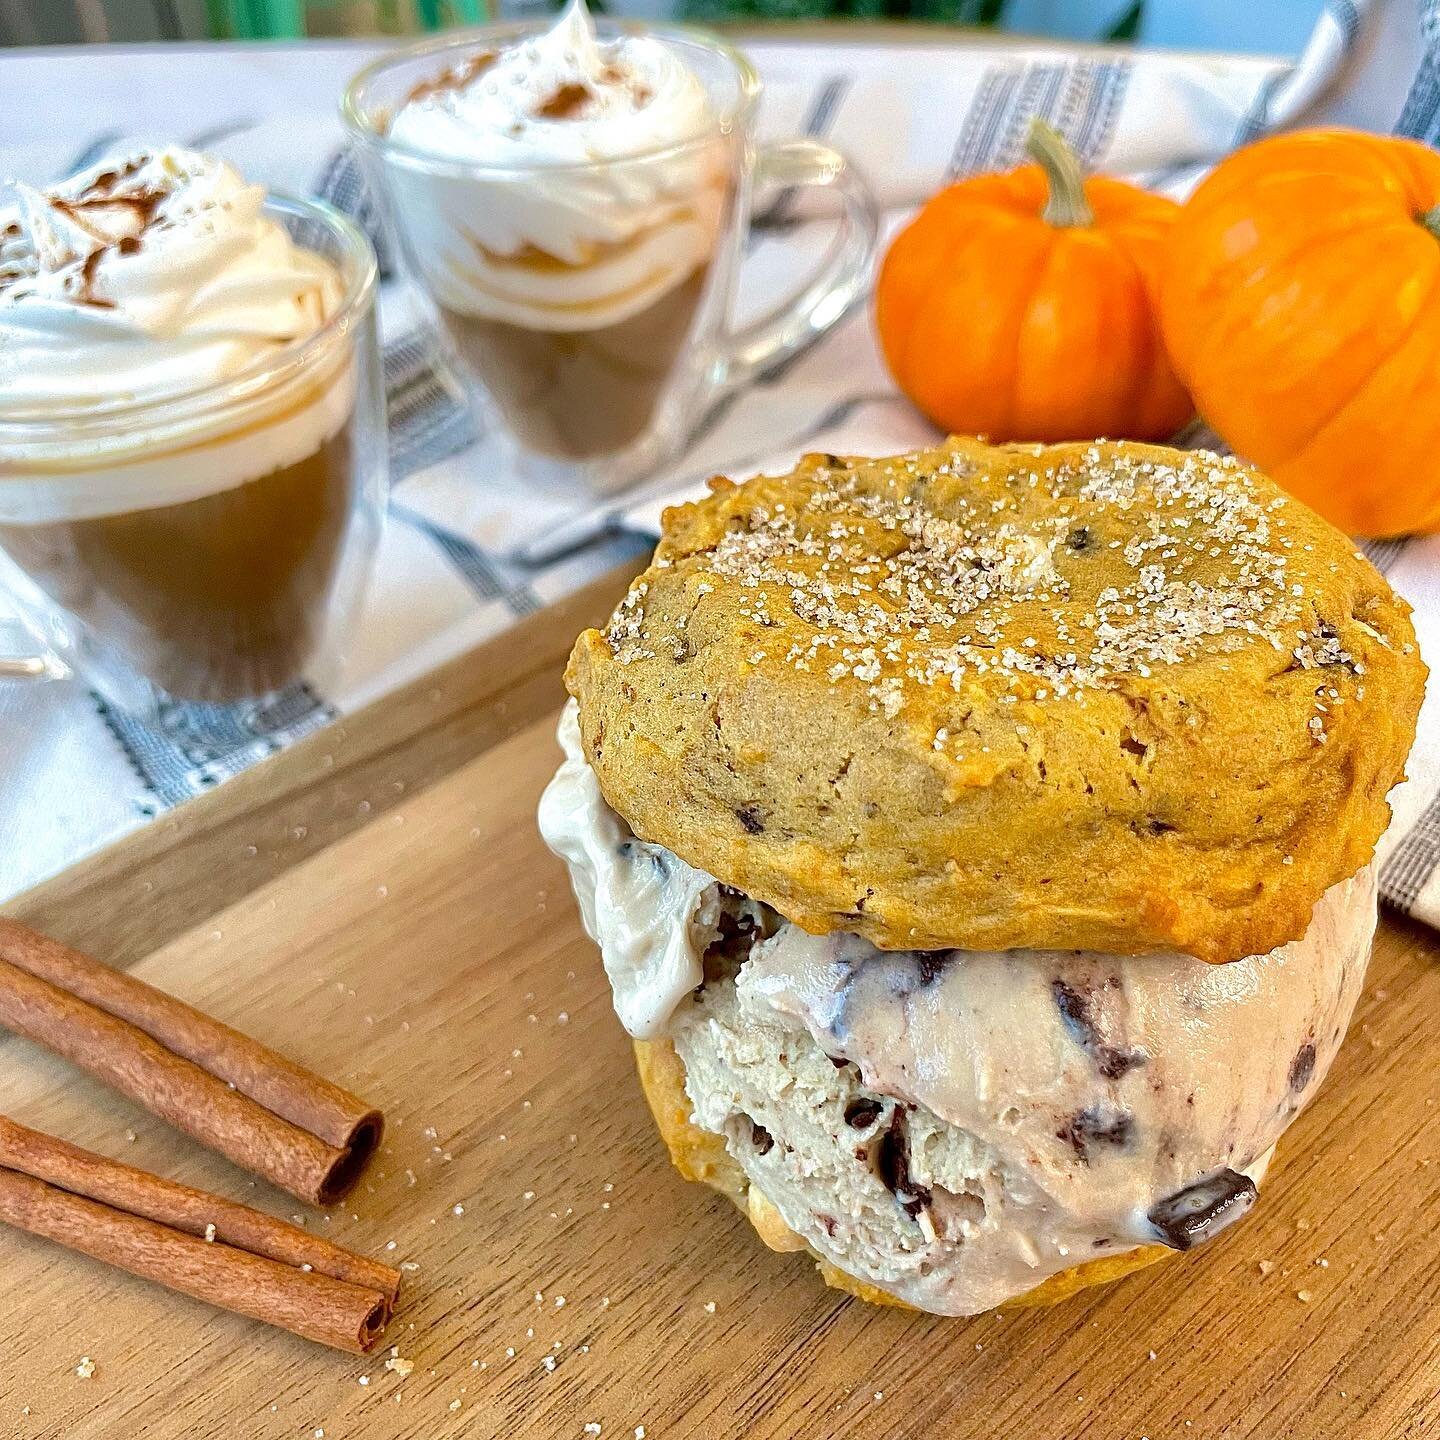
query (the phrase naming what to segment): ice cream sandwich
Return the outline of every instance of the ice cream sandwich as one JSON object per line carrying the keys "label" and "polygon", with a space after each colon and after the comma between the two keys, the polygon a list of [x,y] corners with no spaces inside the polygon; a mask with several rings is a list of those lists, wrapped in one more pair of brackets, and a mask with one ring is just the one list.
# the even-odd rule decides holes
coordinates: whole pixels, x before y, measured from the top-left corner
{"label": "ice cream sandwich", "polygon": [[1051,1300],[1210,1240],[1256,1204],[1277,1141],[1325,1080],[1362,985],[1377,916],[1374,852],[1411,744],[1425,677],[1406,606],[1345,536],[1232,457],[1129,444],[994,447],[957,438],[934,450],[873,461],[815,454],[785,476],[714,482],[708,499],[667,511],[660,548],[605,627],[579,637],[567,673],[564,762],[541,803],[541,831],[568,866],[587,929],[600,948],[620,1019],[635,1041],[643,1089],[677,1168],[734,1198],[771,1249],[810,1251],[827,1282],[874,1300],[950,1315]]}

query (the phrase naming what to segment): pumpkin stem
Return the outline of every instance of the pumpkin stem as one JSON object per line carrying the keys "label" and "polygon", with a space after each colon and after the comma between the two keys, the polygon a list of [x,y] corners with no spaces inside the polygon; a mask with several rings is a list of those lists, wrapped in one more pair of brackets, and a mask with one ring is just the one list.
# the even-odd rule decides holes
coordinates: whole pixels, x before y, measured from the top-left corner
{"label": "pumpkin stem", "polygon": [[1093,226],[1095,218],[1084,192],[1084,181],[1078,158],[1058,130],[1037,117],[1031,120],[1026,146],[1028,154],[1043,169],[1049,185],[1049,196],[1042,217],[1045,222],[1057,227]]}
{"label": "pumpkin stem", "polygon": [[1438,206],[1419,216],[1419,222],[1431,235],[1440,241],[1440,206]]}

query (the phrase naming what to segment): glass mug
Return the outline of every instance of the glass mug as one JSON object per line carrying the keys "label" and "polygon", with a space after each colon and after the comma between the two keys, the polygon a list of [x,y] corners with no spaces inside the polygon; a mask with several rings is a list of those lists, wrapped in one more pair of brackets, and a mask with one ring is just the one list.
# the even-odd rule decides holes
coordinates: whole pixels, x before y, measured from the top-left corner
{"label": "glass mug", "polygon": [[[517,476],[550,489],[611,493],[640,479],[678,451],[705,408],[726,388],[744,383],[834,325],[867,287],[878,236],[878,206],[866,183],[839,152],[811,140],[757,146],[751,133],[761,82],[746,57],[720,40],[690,29],[596,22],[602,41],[642,30],[673,49],[710,97],[711,121],[705,131],[679,143],[616,159],[495,165],[455,160],[401,143],[389,134],[390,121],[406,99],[476,53],[514,44],[553,23],[545,20],[491,25],[385,56],[356,75],[342,101],[342,117],[358,148],[452,362]],[[728,324],[756,186],[834,188],[843,203],[837,235],[815,273],[772,311],[737,331]],[[647,204],[664,217],[655,228],[679,221],[688,248],[658,285],[641,279],[628,290],[605,289],[648,237],[637,218]]]}
{"label": "glass mug", "polygon": [[153,400],[101,402],[69,413],[27,414],[0,404],[0,585],[16,605],[27,646],[40,652],[0,658],[0,676],[77,676],[136,719],[169,731],[233,718],[245,729],[276,693],[294,681],[353,617],[370,571],[381,528],[386,482],[385,402],[374,311],[376,264],[369,242],[351,222],[325,204],[271,196],[264,210],[306,248],[335,264],[343,287],[340,305],[326,326],[233,378]]}

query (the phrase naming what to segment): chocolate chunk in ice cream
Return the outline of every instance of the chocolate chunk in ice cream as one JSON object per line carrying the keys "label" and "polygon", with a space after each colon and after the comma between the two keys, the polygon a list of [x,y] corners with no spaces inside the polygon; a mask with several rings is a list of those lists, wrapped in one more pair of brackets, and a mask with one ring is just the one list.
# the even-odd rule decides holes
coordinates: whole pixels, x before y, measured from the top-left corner
{"label": "chocolate chunk in ice cream", "polygon": [[1256,1185],[1248,1176],[1227,1168],[1160,1201],[1148,1213],[1148,1218],[1165,1244],[1182,1251],[1210,1238],[1245,1213],[1257,1199]]}
{"label": "chocolate chunk in ice cream", "polygon": [[915,955],[921,986],[928,986],[938,978],[950,957],[950,951],[919,951]]}
{"label": "chocolate chunk in ice cream", "polygon": [[882,1111],[881,1102],[869,1097],[856,1097],[846,1106],[844,1118],[848,1126],[857,1129],[867,1129],[878,1119]]}
{"label": "chocolate chunk in ice cream", "polygon": [[1132,1116],[1122,1111],[1108,1111],[1092,1106],[1076,1113],[1065,1120],[1055,1134],[1070,1145],[1081,1162],[1088,1165],[1095,1147],[1105,1145],[1123,1148],[1128,1145],[1132,1137],[1134,1126]]}
{"label": "chocolate chunk in ice cream", "polygon": [[723,972],[725,967],[737,967],[747,960],[756,943],[763,938],[760,928],[753,917],[745,913],[737,914],[728,909],[722,909],[717,921],[717,935],[706,948],[703,958],[705,964]]}
{"label": "chocolate chunk in ice cream", "polygon": [[1110,1080],[1118,1080],[1131,1069],[1145,1063],[1148,1057],[1143,1050],[1121,1047],[1108,1043],[1102,1035],[1094,1013],[1092,997],[1063,979],[1057,978],[1052,981],[1052,993],[1068,1032],[1092,1057],[1103,1077]]}
{"label": "chocolate chunk in ice cream", "polygon": [[917,1218],[922,1210],[928,1208],[932,1198],[930,1190],[913,1179],[910,1170],[909,1140],[904,1110],[898,1105],[892,1113],[890,1124],[879,1144],[876,1160],[880,1177],[902,1208],[912,1219]]}

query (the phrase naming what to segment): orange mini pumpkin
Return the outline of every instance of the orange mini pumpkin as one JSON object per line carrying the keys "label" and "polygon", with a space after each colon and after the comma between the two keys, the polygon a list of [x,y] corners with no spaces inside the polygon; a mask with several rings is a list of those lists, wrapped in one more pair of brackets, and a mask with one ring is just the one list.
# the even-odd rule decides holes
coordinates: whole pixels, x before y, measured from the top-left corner
{"label": "orange mini pumpkin", "polygon": [[1102,437],[1166,439],[1189,419],[1194,409],[1167,361],[1152,301],[1162,245],[1179,208],[1174,202],[1114,179],[1081,176],[1077,162],[1056,130],[1036,121],[1027,148],[1038,163],[957,182],[933,197],[894,241],[882,266],[876,293],[876,322],[887,363],[900,388],[936,423],[950,432],[982,434],[994,440],[1054,441]]}
{"label": "orange mini pumpkin", "polygon": [[1162,278],[1161,319],[1172,356],[1205,418],[1230,445],[1327,518],[1350,533],[1380,536],[1440,528],[1440,155],[1416,142],[1337,130],[1311,130],[1263,140],[1225,159],[1192,195],[1174,231]]}

